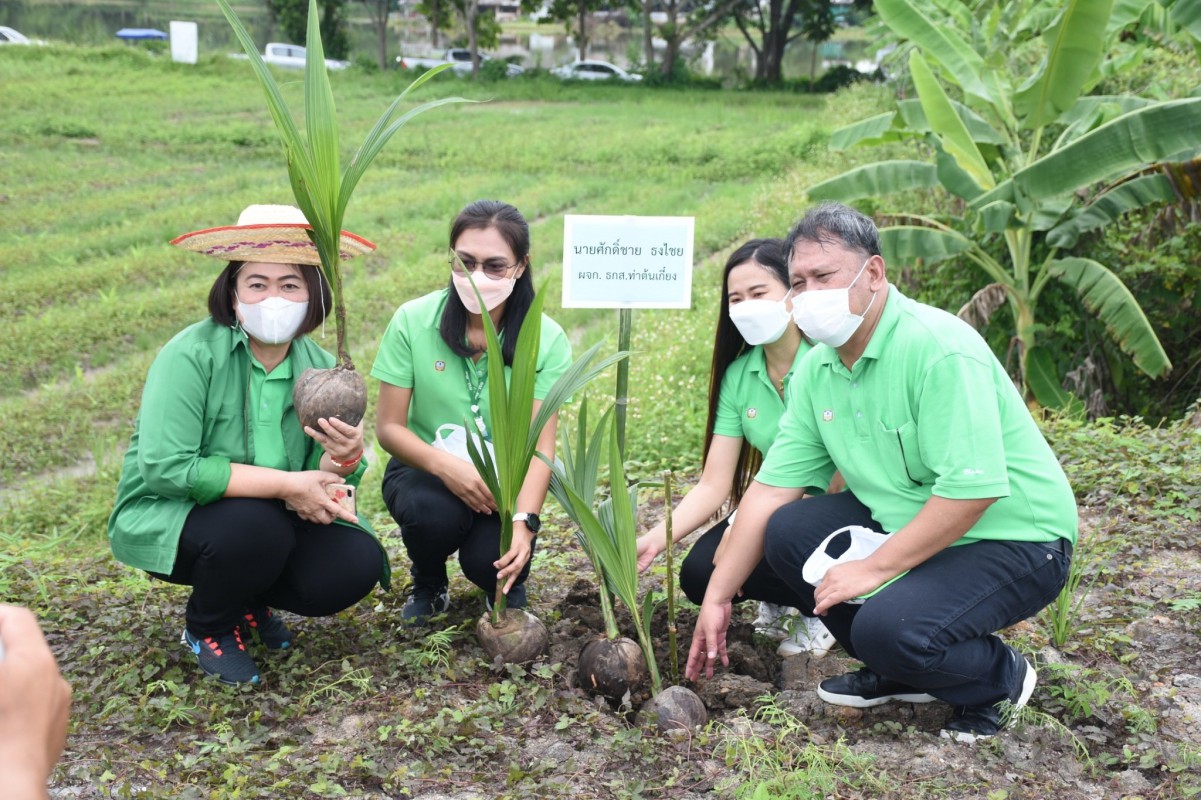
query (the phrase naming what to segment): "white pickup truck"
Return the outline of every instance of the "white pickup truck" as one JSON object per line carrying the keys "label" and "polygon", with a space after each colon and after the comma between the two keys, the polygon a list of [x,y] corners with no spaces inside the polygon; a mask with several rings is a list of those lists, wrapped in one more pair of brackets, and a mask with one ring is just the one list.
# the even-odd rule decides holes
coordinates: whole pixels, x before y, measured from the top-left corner
{"label": "white pickup truck", "polygon": [[[471,73],[471,54],[469,48],[449,48],[441,55],[411,56],[397,56],[396,61],[399,68],[404,69],[424,68],[429,69],[448,63],[453,64],[453,71],[460,73]],[[524,70],[521,66],[509,63],[506,67],[506,72],[510,77],[522,74]],[[481,66],[494,58],[480,52],[479,56]]]}
{"label": "white pickup truck", "polygon": [[[271,42],[266,44],[264,48],[263,59],[265,63],[283,68],[296,69],[304,69],[306,62],[306,47],[284,43]],[[348,67],[350,62],[326,58],[325,61],[327,69],[340,70]],[[229,56],[235,58],[245,59],[248,57],[243,53],[234,53]]]}

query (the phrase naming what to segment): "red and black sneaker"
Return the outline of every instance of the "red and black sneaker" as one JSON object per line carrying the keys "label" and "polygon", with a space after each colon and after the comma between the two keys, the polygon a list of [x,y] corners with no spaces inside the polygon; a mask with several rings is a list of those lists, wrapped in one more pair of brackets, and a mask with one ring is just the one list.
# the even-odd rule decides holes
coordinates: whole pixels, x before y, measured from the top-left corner
{"label": "red and black sneaker", "polygon": [[218,636],[196,637],[185,628],[181,637],[181,643],[187,645],[196,656],[200,668],[207,674],[215,677],[222,683],[229,685],[260,682],[260,677],[257,667],[246,651],[241,636],[239,628],[235,627],[231,632]]}
{"label": "red and black sneaker", "polygon": [[262,645],[271,650],[283,650],[289,648],[293,639],[293,634],[280,618],[269,608],[265,606],[246,610],[240,626],[245,636],[249,638],[252,631],[256,633]]}

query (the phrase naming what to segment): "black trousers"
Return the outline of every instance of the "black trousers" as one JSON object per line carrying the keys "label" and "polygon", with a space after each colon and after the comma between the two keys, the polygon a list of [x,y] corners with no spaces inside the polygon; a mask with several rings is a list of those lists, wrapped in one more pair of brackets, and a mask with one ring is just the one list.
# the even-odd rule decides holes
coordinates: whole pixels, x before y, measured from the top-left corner
{"label": "black trousers", "polygon": [[[679,581],[681,588],[689,599],[697,605],[701,604],[714,569],[713,559],[721,540],[729,525],[728,515],[703,534],[694,544],[680,566]],[[793,607],[801,607],[800,597],[794,588],[780,578],[766,561],[761,559],[744,583],[741,594],[735,596],[734,602],[738,603],[746,600],[755,600]]]}
{"label": "black trousers", "polygon": [[[405,464],[393,458],[387,467],[382,486],[383,498],[393,518],[400,527],[403,542],[412,564],[411,573],[416,581],[447,583],[446,561],[456,550],[464,576],[491,597],[495,594],[497,570],[493,564],[500,556],[500,519],[498,514],[477,514],[465,504],[436,476]],[[514,585],[525,583],[529,573],[532,557],[517,578]]]}
{"label": "black trousers", "polygon": [[246,609],[267,606],[310,617],[327,616],[349,607],[367,595],[381,576],[384,556],[377,541],[369,533],[344,525],[319,525],[306,522],[275,499],[227,498],[192,509],[182,530],[174,569],[170,575],[150,573],[163,580],[193,587],[186,609],[186,627],[196,637],[227,634],[241,619]]}
{"label": "black trousers", "polygon": [[[1037,613],[1056,597],[1066,580],[1073,546],[1063,539],[1050,543],[998,540],[981,541],[943,549],[859,605],[842,603],[830,608],[823,621],[844,649],[878,674],[916,688],[953,705],[971,706],[993,704],[1012,696],[1017,683],[1019,663],[995,633]],[[880,531],[869,510],[848,491],[793,502],[778,509],[767,524],[764,558],[778,574],[786,578],[801,600],[795,604],[805,615],[814,612],[814,588],[802,579],[803,564],[826,536],[845,525],[859,525]]]}

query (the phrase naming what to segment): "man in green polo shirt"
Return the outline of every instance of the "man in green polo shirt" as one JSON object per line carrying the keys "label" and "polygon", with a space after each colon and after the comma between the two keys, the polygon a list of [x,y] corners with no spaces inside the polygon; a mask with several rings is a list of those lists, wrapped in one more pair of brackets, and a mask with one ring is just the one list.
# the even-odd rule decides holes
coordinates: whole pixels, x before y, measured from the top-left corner
{"label": "man in green polo shirt", "polygon": [[[968,743],[997,734],[1006,724],[1006,709],[1026,704],[1037,680],[1033,666],[995,633],[1040,611],[1064,585],[1076,535],[1076,507],[1069,483],[1008,375],[976,331],[954,316],[908,299],[886,281],[876,227],[870,219],[845,206],[824,203],[807,214],[790,232],[790,273],[795,291],[794,320],[817,345],[798,366],[779,433],[744,500],[708,589],[694,634],[686,675],[711,674],[716,657],[726,663],[725,640],[733,594],[760,557],[803,598],[802,611],[818,613],[847,652],[864,662],[864,669],[822,681],[817,694],[827,702],[865,708],[891,701],[926,702],[939,699],[955,708],[941,735]],[[837,469],[846,481],[847,492],[812,497]],[[829,567],[820,578],[813,571],[822,563]]]}

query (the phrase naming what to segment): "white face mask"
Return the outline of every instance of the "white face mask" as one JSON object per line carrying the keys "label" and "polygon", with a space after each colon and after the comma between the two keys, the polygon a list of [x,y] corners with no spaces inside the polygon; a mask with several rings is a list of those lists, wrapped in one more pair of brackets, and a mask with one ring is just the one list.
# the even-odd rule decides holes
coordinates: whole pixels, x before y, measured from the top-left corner
{"label": "white face mask", "polygon": [[840,347],[852,336],[862,323],[876,296],[874,291],[868,306],[861,315],[854,314],[850,308],[849,292],[863,272],[870,258],[864,263],[853,281],[846,288],[802,291],[794,301],[793,318],[804,334],[813,340],[834,347]]}
{"label": "white face mask", "polygon": [[780,300],[755,299],[745,300],[729,307],[729,318],[747,343],[751,346],[774,343],[782,336],[790,321],[790,315],[785,306],[788,295]]}
{"label": "white face mask", "polygon": [[289,342],[296,336],[307,314],[309,302],[295,302],[276,296],[266,298],[258,303],[247,304],[238,299],[237,307],[243,327],[247,333],[260,342],[271,345],[277,345]]}
{"label": "white face mask", "polygon": [[[491,311],[507,299],[512,293],[515,287],[516,277],[499,279],[477,278],[475,284],[483,298],[487,310]],[[470,277],[452,271],[452,280],[456,291],[465,308],[472,314],[481,314],[479,301],[472,286]]]}

